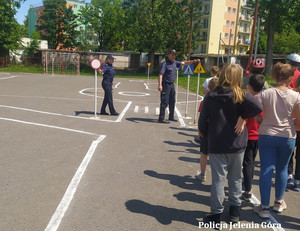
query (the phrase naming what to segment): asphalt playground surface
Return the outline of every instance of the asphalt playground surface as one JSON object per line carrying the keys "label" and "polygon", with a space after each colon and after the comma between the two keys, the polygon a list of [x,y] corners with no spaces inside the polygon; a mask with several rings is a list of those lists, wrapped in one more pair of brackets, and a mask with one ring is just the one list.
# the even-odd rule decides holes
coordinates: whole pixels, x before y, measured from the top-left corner
{"label": "asphalt playground surface", "polygon": [[[0,231],[38,230],[91,231],[143,231],[171,231],[215,230],[211,227],[200,227],[199,223],[204,215],[210,211],[210,165],[207,166],[207,182],[201,183],[194,177],[199,168],[199,146],[193,142],[197,134],[197,127],[193,125],[195,108],[195,94],[188,94],[189,102],[186,107],[186,90],[179,87],[175,118],[179,121],[168,124],[158,124],[159,93],[157,89],[157,80],[114,79],[114,104],[119,116],[99,116],[95,120],[94,77],[11,73],[0,72],[0,125],[1,129],[0,148]],[[289,209],[280,214],[272,213],[272,220],[263,220],[252,211],[253,203],[259,203],[260,198],[258,185],[259,161],[257,161],[253,187],[254,199],[249,203],[243,202],[239,227],[232,227],[226,222],[228,214],[228,201],[224,200],[225,210],[222,217],[223,230],[300,230],[300,192],[288,191],[284,194]],[[103,98],[103,91],[101,87],[101,77],[98,78],[97,109],[99,113]],[[263,222],[273,222],[272,227],[265,227]],[[271,204],[274,199],[274,188],[272,188]]]}

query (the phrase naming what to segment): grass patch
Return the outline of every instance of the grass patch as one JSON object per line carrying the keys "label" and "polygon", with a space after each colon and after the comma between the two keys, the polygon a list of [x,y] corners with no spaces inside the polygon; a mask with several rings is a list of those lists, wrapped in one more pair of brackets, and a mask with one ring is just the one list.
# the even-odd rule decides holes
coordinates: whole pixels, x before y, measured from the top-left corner
{"label": "grass patch", "polygon": [[[44,73],[44,70],[43,66],[26,66],[22,64],[16,64],[14,65],[10,65],[5,68],[0,68],[0,71],[5,72],[11,72],[32,73]],[[148,75],[145,68],[141,68],[140,70],[136,71],[116,70],[116,78],[128,78],[147,79]],[[81,65],[80,76],[95,76],[95,71],[88,65]],[[192,93],[197,91],[197,87],[198,75],[196,74],[191,76],[190,77],[190,82],[189,89]],[[187,88],[188,76],[182,74],[182,70],[179,74],[179,86],[184,87],[182,88]],[[199,94],[202,95],[202,85],[206,78],[210,77],[210,73],[200,74]],[[266,76],[266,80],[269,86],[274,86],[275,82],[271,76]],[[149,75],[149,79],[158,79],[159,70],[154,70],[154,73]],[[63,74],[62,72],[55,71],[55,74]],[[76,73],[67,73],[66,70],[64,74],[73,74],[76,75]]]}
{"label": "grass patch", "polygon": [[3,68],[0,68],[0,71],[3,72],[14,72],[31,73],[44,73],[44,69],[43,66],[26,66],[22,64],[12,64],[7,67]]}

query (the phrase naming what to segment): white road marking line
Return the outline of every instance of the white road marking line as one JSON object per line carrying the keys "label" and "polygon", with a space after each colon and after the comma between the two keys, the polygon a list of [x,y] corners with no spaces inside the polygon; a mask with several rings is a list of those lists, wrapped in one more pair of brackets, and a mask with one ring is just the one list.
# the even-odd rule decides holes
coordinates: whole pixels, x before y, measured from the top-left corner
{"label": "white road marking line", "polygon": [[32,98],[47,99],[60,100],[64,100],[79,101],[90,101],[92,100],[82,99],[66,98],[53,97],[49,97],[33,96],[27,96],[11,95],[0,95],[2,97],[10,97],[25,98]]}
{"label": "white road marking line", "polygon": [[122,83],[119,82],[113,87],[116,88]]}
{"label": "white road marking line", "polygon": [[0,77],[0,80],[9,79],[17,77],[15,76],[12,76],[8,77]]}
{"label": "white road marking line", "polygon": [[170,114],[169,108],[166,108],[167,114]]}
{"label": "white road marking line", "polygon": [[145,107],[145,114],[148,114],[149,112],[149,107]]}
{"label": "white road marking line", "polygon": [[14,122],[25,124],[39,126],[44,127],[57,129],[62,130],[78,133],[90,135],[94,135],[98,136],[98,134],[87,132],[79,130],[72,129],[61,127],[55,126],[44,124],[36,123],[25,121],[17,120],[8,118],[0,117],[0,120],[4,120]]}
{"label": "white road marking line", "polygon": [[138,113],[139,107],[140,106],[135,106],[134,111],[134,113]]}
{"label": "white road marking line", "polygon": [[186,125],[184,121],[180,112],[176,106],[175,107],[175,111],[177,115],[179,121],[181,125],[181,127],[185,127]]}
{"label": "white road marking line", "polygon": [[17,107],[10,106],[4,105],[0,105],[0,107],[8,108],[13,109],[27,111],[37,113],[50,115],[54,115],[59,116],[73,118],[82,119],[91,120],[91,118],[77,116],[67,115],[56,113],[41,111],[29,109]]}
{"label": "white road marking line", "polygon": [[160,110],[157,106],[156,109],[156,115],[159,115]]}
{"label": "white road marking line", "polygon": [[[256,196],[252,193],[252,198],[251,196],[250,200],[253,205],[261,204],[261,203]],[[270,220],[272,224],[280,224],[270,213],[270,217],[269,221]],[[270,227],[275,231],[284,231],[284,229],[280,227],[281,228],[274,226]]]}
{"label": "white road marking line", "polygon": [[148,85],[145,83],[144,84],[147,90],[149,89]]}
{"label": "white road marking line", "polygon": [[88,151],[76,172],[71,181],[61,201],[52,217],[50,221],[45,229],[45,231],[56,231],[58,228],[75,194],[78,186],[95,151],[98,145],[101,141],[103,141],[106,136],[102,135],[97,139],[98,140],[93,141]]}
{"label": "white road marking line", "polygon": [[125,114],[127,110],[128,110],[132,103],[132,101],[129,101],[125,108],[124,109],[121,113],[118,118],[115,122],[121,122],[121,121]]}

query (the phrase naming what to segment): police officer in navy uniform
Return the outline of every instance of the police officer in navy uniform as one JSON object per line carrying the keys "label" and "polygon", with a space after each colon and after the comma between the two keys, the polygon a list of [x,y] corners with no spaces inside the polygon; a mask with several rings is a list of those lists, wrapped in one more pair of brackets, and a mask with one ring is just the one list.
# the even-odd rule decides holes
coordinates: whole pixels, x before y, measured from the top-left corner
{"label": "police officer in navy uniform", "polygon": [[160,73],[158,79],[158,89],[160,92],[161,99],[160,108],[160,112],[158,120],[159,123],[170,123],[166,121],[165,120],[165,110],[169,105],[169,121],[174,121],[174,122],[178,121],[174,118],[175,100],[175,91],[174,84],[177,68],[179,68],[183,65],[189,65],[193,63],[197,63],[201,61],[198,59],[190,61],[187,61],[183,62],[175,60],[176,56],[176,50],[172,49],[168,51],[166,59],[162,62],[161,67]]}
{"label": "police officer in navy uniform", "polygon": [[109,115],[106,111],[106,107],[108,103],[110,114],[116,116],[120,114],[118,113],[117,113],[113,105],[113,101],[112,90],[113,80],[116,72],[115,71],[113,67],[113,64],[115,59],[116,58],[111,55],[107,55],[106,60],[106,62],[101,71],[102,75],[103,74],[102,88],[103,88],[105,93],[101,109],[100,114],[103,115]]}

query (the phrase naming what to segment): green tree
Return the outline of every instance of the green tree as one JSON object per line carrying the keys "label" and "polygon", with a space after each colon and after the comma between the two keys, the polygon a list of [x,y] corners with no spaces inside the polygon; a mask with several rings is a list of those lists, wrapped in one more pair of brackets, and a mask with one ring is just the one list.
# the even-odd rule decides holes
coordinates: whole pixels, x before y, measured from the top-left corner
{"label": "green tree", "polygon": [[[299,33],[300,25],[299,19],[300,11],[300,0],[259,0],[259,16],[265,20],[263,25],[266,30],[267,37],[266,62],[266,73],[270,75],[272,63],[274,50],[274,45],[276,41],[275,38],[276,33],[281,37],[283,32],[289,30],[294,27],[296,32]],[[249,0],[248,2],[253,5],[254,5],[255,0]],[[293,52],[297,52],[297,46],[293,49]],[[283,50],[277,48],[277,51]]]}
{"label": "green tree", "polygon": [[43,4],[45,8],[42,13],[41,17],[39,18],[37,27],[43,39],[48,40],[49,48],[55,49],[64,48],[74,48],[78,43],[76,40],[76,36],[77,32],[75,29],[77,25],[76,22],[76,18],[77,16],[73,13],[72,9],[67,9],[66,4],[66,0],[44,0]]}
{"label": "green tree", "polygon": [[0,0],[0,56],[8,56],[9,52],[9,50],[13,50],[18,48],[19,47],[19,43],[21,39],[21,30],[20,26],[14,18],[14,16],[16,13],[16,9],[20,7],[20,3],[25,1],[23,0]]}
{"label": "green tree", "polygon": [[100,1],[96,0],[92,0],[90,5],[81,10],[80,17],[83,24],[91,26],[98,37],[99,51],[110,50],[123,50],[123,33],[125,24],[124,23],[124,14],[122,8],[122,0],[102,0]]}
{"label": "green tree", "polygon": [[24,56],[34,56],[37,51],[38,51],[40,43],[39,41],[40,37],[40,35],[38,31],[34,31],[31,38],[32,39],[29,45],[29,46],[24,47]]}
{"label": "green tree", "polygon": [[171,48],[173,48],[179,51],[179,57],[186,56],[188,53],[189,44],[190,26],[191,19],[193,18],[192,50],[198,43],[201,36],[197,36],[200,30],[200,12],[201,0],[180,0],[176,1],[172,0],[167,0],[163,1],[157,0],[124,0],[123,7],[125,9],[126,20],[126,24],[128,27],[126,35],[125,48],[129,48],[141,52],[149,52],[148,61],[153,63],[155,52],[164,52]]}

